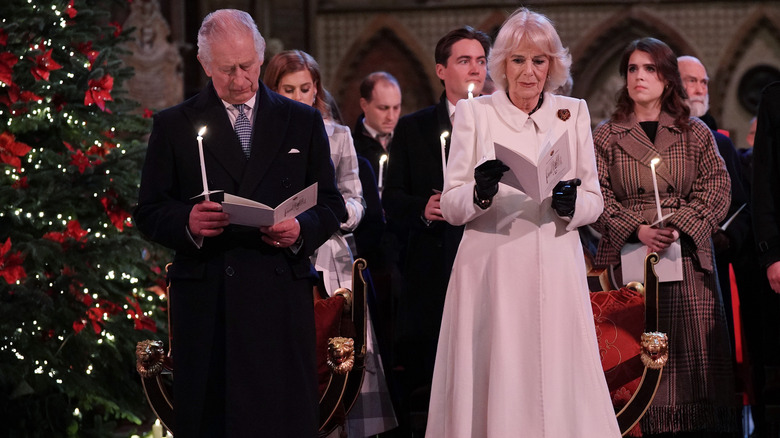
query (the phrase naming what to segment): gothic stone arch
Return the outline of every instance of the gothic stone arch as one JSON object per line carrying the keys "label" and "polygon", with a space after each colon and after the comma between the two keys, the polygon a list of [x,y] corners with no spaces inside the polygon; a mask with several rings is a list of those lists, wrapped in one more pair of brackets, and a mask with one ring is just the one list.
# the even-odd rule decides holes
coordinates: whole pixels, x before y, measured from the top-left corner
{"label": "gothic stone arch", "polygon": [[593,126],[610,116],[615,106],[616,93],[625,85],[623,79],[619,76],[618,63],[624,49],[630,42],[638,38],[650,36],[660,39],[670,46],[675,53],[697,55],[694,49],[678,31],[648,9],[641,7],[632,7],[608,17],[602,25],[594,26],[594,31],[583,36],[580,43],[571,50],[574,63],[572,67],[572,76],[574,80],[572,95],[588,100]]}
{"label": "gothic stone arch", "polygon": [[427,61],[427,56],[411,33],[398,21],[389,15],[382,14],[376,17],[356,40],[340,63],[332,85],[334,97],[339,104],[345,124],[353,126],[361,112],[359,104],[359,85],[365,76],[376,71],[387,71],[398,79],[402,92],[402,115],[433,104],[438,98],[442,88],[436,76],[433,60]]}

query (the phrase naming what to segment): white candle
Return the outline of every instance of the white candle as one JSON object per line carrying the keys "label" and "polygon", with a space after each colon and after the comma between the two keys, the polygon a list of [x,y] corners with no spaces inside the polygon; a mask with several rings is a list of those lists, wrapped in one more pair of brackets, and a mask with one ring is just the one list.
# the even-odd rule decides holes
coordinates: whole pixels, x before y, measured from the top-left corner
{"label": "white candle", "polygon": [[659,194],[656,173],[655,166],[660,160],[659,158],[655,158],[651,160],[651,169],[654,192],[657,211],[659,227],[663,228],[662,216],[662,212]]}
{"label": "white candle", "polygon": [[443,175],[444,175],[446,168],[446,139],[449,135],[449,131],[443,131],[440,137],[441,151],[442,169]]}
{"label": "white candle", "polygon": [[473,95],[474,83],[470,83],[468,87],[468,98],[471,99],[473,98]]}
{"label": "white candle", "polygon": [[158,418],[153,425],[152,430],[153,438],[162,438],[163,434],[163,428]]}
{"label": "white candle", "polygon": [[202,142],[204,133],[206,132],[206,126],[203,126],[198,132],[197,138],[199,150],[199,155],[201,171],[203,191],[205,195],[205,200],[209,201],[209,192],[206,173],[204,157],[203,146]]}
{"label": "white candle", "polygon": [[388,158],[387,154],[383,154],[380,158],[379,163],[378,185],[378,189],[381,191],[383,187],[383,176],[385,164]]}

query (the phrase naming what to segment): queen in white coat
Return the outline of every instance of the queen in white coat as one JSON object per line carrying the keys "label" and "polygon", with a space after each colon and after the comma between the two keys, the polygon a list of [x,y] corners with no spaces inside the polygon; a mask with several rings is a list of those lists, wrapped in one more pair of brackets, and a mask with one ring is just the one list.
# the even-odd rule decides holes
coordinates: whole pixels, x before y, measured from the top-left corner
{"label": "queen in white coat", "polygon": [[[567,81],[571,59],[547,17],[521,8],[502,27],[490,55],[489,68],[500,89],[492,95],[458,102],[441,206],[445,220],[455,225],[466,224],[449,283],[437,353],[426,436],[430,438],[528,437],[533,438],[620,437],[619,430],[601,366],[586,279],[585,265],[577,228],[596,221],[603,209],[590,128],[590,119],[585,101],[551,94],[545,90],[553,90]],[[505,166],[495,159],[494,142],[503,145],[537,164],[541,150],[564,137],[569,145],[571,168],[560,180],[580,179],[580,186],[570,182],[564,196],[546,194],[541,203],[519,190],[498,181]],[[475,169],[485,161],[500,166],[494,192],[475,182]]]}

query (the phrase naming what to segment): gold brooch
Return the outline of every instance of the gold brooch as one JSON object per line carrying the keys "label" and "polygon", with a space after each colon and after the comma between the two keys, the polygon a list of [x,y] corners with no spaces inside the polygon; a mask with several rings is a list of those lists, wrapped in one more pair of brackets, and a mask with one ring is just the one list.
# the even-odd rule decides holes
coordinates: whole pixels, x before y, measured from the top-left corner
{"label": "gold brooch", "polygon": [[563,121],[567,121],[571,116],[570,110],[566,109],[559,109],[557,112],[557,117]]}

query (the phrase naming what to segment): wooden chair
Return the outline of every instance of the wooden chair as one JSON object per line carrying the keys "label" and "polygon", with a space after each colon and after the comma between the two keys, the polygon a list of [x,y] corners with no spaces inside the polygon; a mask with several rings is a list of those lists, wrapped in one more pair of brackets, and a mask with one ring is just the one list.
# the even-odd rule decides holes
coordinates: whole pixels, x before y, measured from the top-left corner
{"label": "wooden chair", "polygon": [[664,366],[668,358],[668,342],[666,334],[659,331],[658,322],[658,279],[653,266],[660,260],[656,253],[649,254],[645,260],[644,284],[632,283],[619,289],[614,287],[614,276],[611,268],[594,269],[591,258],[586,252],[586,265],[588,269],[589,284],[593,291],[590,295],[602,364],[622,435],[640,436],[641,432],[637,425],[651,403],[658,387]]}
{"label": "wooden chair", "polygon": [[[313,293],[317,334],[318,374],[320,395],[319,408],[320,417],[319,434],[325,436],[344,423],[347,414],[353,406],[361,388],[365,369],[366,339],[366,297],[367,285],[363,273],[367,266],[365,259],[357,259],[353,265],[353,278],[352,289],[338,289],[331,298],[323,295],[320,289],[315,286]],[[173,402],[172,383],[174,373],[173,344],[170,315],[168,319],[169,331],[168,350],[165,354],[163,342],[158,340],[147,340],[139,342],[136,348],[137,368],[148,401],[154,413],[168,430],[173,432],[175,411]],[[169,302],[173,298],[168,294]]]}

